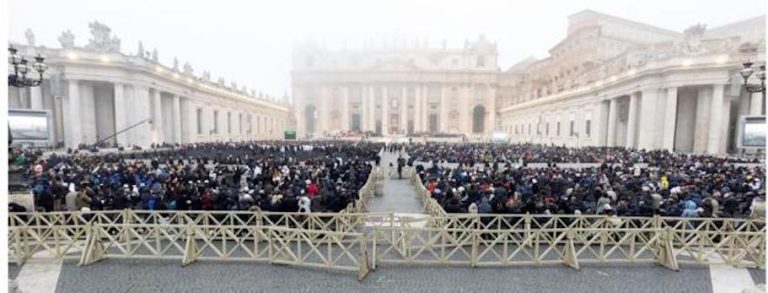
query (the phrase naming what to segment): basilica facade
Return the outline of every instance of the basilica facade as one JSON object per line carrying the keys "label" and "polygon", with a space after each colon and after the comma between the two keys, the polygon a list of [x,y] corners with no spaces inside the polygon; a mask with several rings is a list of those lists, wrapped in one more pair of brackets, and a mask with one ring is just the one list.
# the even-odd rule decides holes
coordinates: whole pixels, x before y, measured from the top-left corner
{"label": "basilica facade", "polygon": [[496,95],[498,74],[496,45],[481,37],[471,42],[466,42],[463,48],[430,48],[420,43],[402,43],[385,47],[369,47],[351,50],[328,50],[311,43],[296,48],[293,57],[292,83],[297,128],[299,137],[320,137],[355,132],[366,132],[388,137],[425,133],[434,134],[465,134],[469,136],[484,137],[492,133],[495,123]]}
{"label": "basilica facade", "polygon": [[226,84],[223,78],[212,81],[208,72],[195,73],[189,62],[181,66],[177,60],[170,66],[159,63],[157,50],[145,50],[141,43],[135,52],[125,53],[121,48],[120,39],[114,36],[106,25],[96,22],[90,24],[92,36],[87,44],[75,45],[75,35],[68,31],[60,33],[58,49],[37,45],[33,33],[27,30],[27,44],[10,43],[21,56],[30,57],[40,55],[45,57],[49,69],[44,73],[42,85],[29,88],[9,88],[8,102],[11,110],[48,111],[50,121],[50,147],[70,147],[102,141],[108,145],[148,147],[152,144],[267,139],[279,139],[283,137],[283,131],[290,127],[292,109],[285,98],[272,99],[234,83]]}

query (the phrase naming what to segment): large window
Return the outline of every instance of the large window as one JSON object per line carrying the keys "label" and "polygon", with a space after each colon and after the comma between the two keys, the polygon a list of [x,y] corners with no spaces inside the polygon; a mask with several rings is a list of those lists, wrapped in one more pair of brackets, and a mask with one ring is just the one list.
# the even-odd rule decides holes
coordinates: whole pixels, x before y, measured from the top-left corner
{"label": "large window", "polygon": [[561,134],[561,123],[558,121],[556,125],[556,136],[558,136],[558,138]]}
{"label": "large window", "polygon": [[591,132],[591,120],[586,120],[585,123],[585,136],[588,137],[590,136]]}
{"label": "large window", "polygon": [[575,136],[575,121],[571,120],[570,122],[570,126],[569,135],[571,136]]}
{"label": "large window", "polygon": [[485,65],[485,60],[484,56],[478,56],[477,59],[477,67],[484,67]]}

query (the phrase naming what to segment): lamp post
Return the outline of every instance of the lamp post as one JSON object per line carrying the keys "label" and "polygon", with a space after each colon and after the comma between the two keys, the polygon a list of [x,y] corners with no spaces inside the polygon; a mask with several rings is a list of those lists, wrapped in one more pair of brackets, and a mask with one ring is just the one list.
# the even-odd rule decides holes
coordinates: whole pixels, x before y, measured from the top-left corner
{"label": "lamp post", "polygon": [[[762,106],[761,113],[763,113],[765,105],[766,98],[765,75],[765,63],[759,66],[757,73],[752,67],[754,63],[748,60],[742,64],[744,68],[739,72],[744,81],[744,87],[750,94],[757,93],[762,93]],[[760,80],[760,84],[755,84],[747,82],[753,73]]]}
{"label": "lamp post", "polygon": [[[9,86],[20,88],[39,86],[43,80],[43,73],[48,67],[44,62],[44,58],[41,56],[34,57],[35,61],[31,63],[23,57],[17,54],[17,49],[12,47],[8,47],[9,55],[8,60],[13,69],[13,73],[8,75],[8,82]],[[27,74],[30,74],[33,69],[38,72],[38,79],[27,78]]]}
{"label": "lamp post", "polygon": [[[12,47],[8,47],[9,55],[8,60],[14,72],[8,76],[8,85],[19,88],[32,87],[39,86],[43,80],[43,74],[47,67],[42,56],[38,55],[35,59],[34,63],[30,64],[28,60],[17,54],[17,49]],[[39,73],[38,79],[33,79],[27,78],[27,74],[33,69]],[[14,141],[9,126],[8,138],[9,136],[9,145]]]}

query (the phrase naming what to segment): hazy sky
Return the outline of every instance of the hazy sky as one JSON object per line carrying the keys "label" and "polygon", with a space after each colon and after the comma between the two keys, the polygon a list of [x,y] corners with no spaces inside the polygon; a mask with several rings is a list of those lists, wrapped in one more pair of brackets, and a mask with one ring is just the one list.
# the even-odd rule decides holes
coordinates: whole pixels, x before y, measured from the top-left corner
{"label": "hazy sky", "polygon": [[429,40],[430,45],[438,48],[444,38],[450,47],[461,47],[464,41],[485,34],[489,40],[498,42],[500,66],[503,70],[527,56],[546,57],[548,50],[565,36],[568,15],[587,9],[593,10],[678,31],[698,22],[713,27],[764,14],[766,10],[765,0],[561,0],[508,1],[492,0],[450,1],[402,0],[358,1],[331,0],[231,1],[227,0],[209,1],[134,0],[128,1],[84,0],[9,0],[10,41],[25,42],[24,31],[30,27],[36,35],[37,43],[50,47],[60,47],[56,37],[64,30],[71,28],[77,45],[84,45],[90,37],[87,22],[97,20],[111,27],[113,34],[122,39],[122,52],[136,54],[138,41],[142,40],[146,49],[158,48],[161,62],[169,66],[175,56],[183,63],[189,60],[198,75],[204,70],[209,70],[214,80],[221,76],[264,92],[279,96],[290,89],[291,48],[310,37],[330,47],[342,47],[346,39],[349,47],[367,40],[379,40],[397,37]]}

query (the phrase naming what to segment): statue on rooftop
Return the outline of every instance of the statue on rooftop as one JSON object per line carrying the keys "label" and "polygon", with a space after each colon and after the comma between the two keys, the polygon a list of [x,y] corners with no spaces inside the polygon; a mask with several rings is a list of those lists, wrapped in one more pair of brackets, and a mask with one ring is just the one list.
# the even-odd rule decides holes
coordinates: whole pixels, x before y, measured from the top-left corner
{"label": "statue on rooftop", "polygon": [[35,36],[31,29],[28,28],[25,32],[25,36],[27,40],[27,44],[34,47],[36,42],[35,40]]}
{"label": "statue on rooftop", "polygon": [[138,47],[137,56],[143,57],[145,56],[145,52],[142,41],[139,41]]}
{"label": "statue on rooftop", "polygon": [[65,49],[73,48],[74,46],[74,41],[75,37],[71,30],[67,30],[63,32],[62,32],[58,39],[60,43],[62,48]]}
{"label": "statue on rooftop", "polygon": [[113,53],[119,52],[121,40],[119,38],[110,35],[111,29],[107,26],[97,21],[95,21],[88,24],[93,38],[89,40],[89,44],[85,47],[91,49],[92,49],[104,52],[108,52]]}

